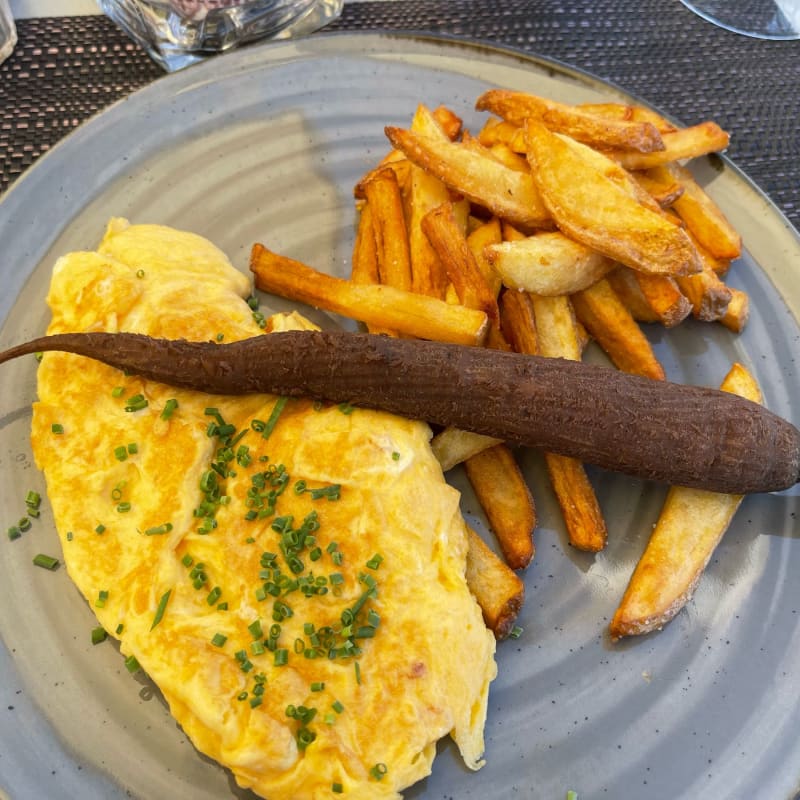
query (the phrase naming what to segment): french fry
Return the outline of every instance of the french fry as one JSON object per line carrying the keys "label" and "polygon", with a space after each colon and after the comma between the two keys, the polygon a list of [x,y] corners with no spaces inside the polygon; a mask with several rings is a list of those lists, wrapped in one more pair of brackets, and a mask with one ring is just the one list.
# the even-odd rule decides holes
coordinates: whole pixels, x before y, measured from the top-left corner
{"label": "french fry", "polygon": [[731,298],[725,314],[720,321],[727,328],[736,333],[740,333],[746,325],[749,318],[749,298],[747,293],[732,287],[728,287],[731,293]]}
{"label": "french fry", "polygon": [[463,122],[461,118],[451,109],[443,105],[439,105],[432,112],[432,116],[450,140],[456,140],[461,133]]}
{"label": "french fry", "polygon": [[474,530],[467,526],[468,542],[465,577],[468,585],[482,610],[485,623],[499,641],[506,638],[511,631],[524,602],[525,592],[524,584],[517,574],[494,553]]}
{"label": "french fry", "polygon": [[729,143],[729,134],[723,130],[715,122],[707,121],[694,126],[661,134],[665,149],[657,152],[647,153],[639,153],[621,150],[611,151],[608,154],[629,170],[642,170],[672,162],[695,158],[704,155],[725,150]]}
{"label": "french fry", "polygon": [[578,319],[600,345],[618,369],[658,380],[665,379],[665,373],[650,344],[631,314],[615,292],[608,281],[603,279],[586,289],[573,295],[571,299]]}
{"label": "french fry", "polygon": [[[412,163],[408,194],[408,227],[413,291],[443,299],[449,282],[445,268],[421,227],[423,217],[434,208],[449,200],[449,190],[440,180]],[[448,135],[434,114],[421,104],[416,110],[411,129],[442,140],[448,140]],[[450,120],[451,130],[457,132],[461,126],[460,119],[452,114],[452,118],[445,116],[445,121]],[[440,115],[445,115],[445,110],[440,106]]]}
{"label": "french fry", "polygon": [[[504,144],[517,154],[525,152],[523,132],[520,127],[504,120],[494,117],[490,117],[486,122],[478,135],[478,139],[485,147],[490,148],[497,144]],[[516,142],[518,149],[511,144]]]}
{"label": "french fry", "polygon": [[502,294],[500,300],[500,310],[501,328],[512,347],[517,352],[532,355],[540,354],[533,305],[529,293],[510,290]]}
{"label": "french fry", "polygon": [[392,150],[385,156],[377,166],[365,173],[359,181],[355,184],[353,193],[356,200],[361,200],[365,199],[365,195],[364,188],[366,183],[375,178],[376,175],[385,169],[391,169],[395,174],[399,186],[407,186],[410,176],[411,164],[402,152],[396,150]]}
{"label": "french fry", "polygon": [[516,152],[507,144],[503,142],[497,142],[489,148],[490,154],[499,161],[510,168],[522,172],[529,172],[530,168],[524,156]]}
{"label": "french fry", "polygon": [[[616,639],[623,636],[643,634],[661,628],[676,615],[692,595],[713,552],[729,525],[742,500],[742,495],[727,495],[680,487],[671,487],[647,546],[634,571],[622,600],[614,615],[610,625],[611,636]],[[761,402],[761,393],[756,382],[743,366],[735,363],[719,388],[755,402]]]}
{"label": "french fry", "polygon": [[376,247],[372,221],[372,214],[369,205],[365,204],[361,209],[353,251],[351,270],[351,278],[355,283],[366,284],[376,284],[380,282]]}
{"label": "french fry", "polygon": [[695,318],[704,321],[714,321],[724,318],[732,297],[731,291],[717,275],[712,266],[704,261],[702,271],[694,275],[676,278],[679,288],[692,305],[692,312]]}
{"label": "french fry", "polygon": [[599,172],[574,149],[540,123],[528,119],[525,132],[532,173],[541,196],[560,229],[571,238],[611,258],[643,272],[655,274],[692,274],[700,269],[699,258],[691,241],[684,231],[662,215],[642,206],[615,183]]}
{"label": "french fry", "polygon": [[262,290],[362,321],[366,324],[395,331],[412,337],[480,346],[486,335],[488,320],[483,312],[383,285],[363,285],[333,277],[287,257],[278,255],[257,242],[251,251],[250,268],[254,274],[256,286]]}
{"label": "french fry", "polygon": [[516,125],[523,126],[528,118],[540,120],[552,130],[564,133],[576,140],[596,146],[636,150],[647,153],[664,148],[658,129],[649,121],[618,119],[594,114],[590,111],[529,94],[504,90],[490,90],[479,97],[476,103],[476,109],[491,112]]}
{"label": "french fry", "polygon": [[456,221],[451,203],[447,202],[429,212],[422,220],[422,229],[431,243],[446,271],[462,305],[484,311],[490,319],[496,322],[499,316],[495,291],[487,281]]}
{"label": "french fry", "polygon": [[741,236],[733,227],[716,204],[694,178],[686,168],[678,164],[670,164],[665,167],[672,177],[680,183],[684,191],[673,203],[674,208],[699,243],[713,256],[719,259],[733,260],[741,255]]}
{"label": "french fry", "polygon": [[395,173],[392,169],[385,168],[374,174],[364,185],[364,193],[371,210],[372,225],[375,243],[379,277],[382,284],[406,291],[411,291],[411,265],[408,236],[399,184]]}
{"label": "french fry", "polygon": [[606,278],[619,298],[637,321],[642,322],[660,322],[659,316],[651,307],[636,278],[636,272],[626,267],[621,266],[608,274]]}
{"label": "french fry", "polygon": [[637,171],[630,173],[640,186],[663,208],[668,208],[685,192],[683,186],[669,175],[664,175],[656,170],[667,170],[664,166],[647,171]]}
{"label": "french fry", "polygon": [[536,522],[535,506],[529,488],[509,447],[504,444],[498,444],[472,456],[464,462],[466,473],[478,500],[488,519],[490,526],[496,537],[505,561],[513,570],[523,569],[528,566],[534,555],[533,533]]}
{"label": "french fry", "polygon": [[614,119],[640,121],[647,121],[651,123],[658,129],[660,133],[664,133],[676,130],[676,126],[671,123],[655,111],[641,106],[636,106],[610,102],[599,102],[579,104],[578,108],[600,116]]}
{"label": "french fry", "polygon": [[543,232],[512,242],[508,241],[488,246],[485,251],[486,258],[500,276],[504,284],[511,289],[523,290],[542,295],[554,296],[573,293],[589,286],[607,274],[616,265],[612,260],[589,247],[574,241],[560,232]]}
{"label": "french fry", "polygon": [[692,307],[691,303],[682,292],[676,278],[663,275],[650,275],[639,272],[633,272],[633,279],[638,284],[645,301],[658,320],[666,327],[673,327],[681,322],[691,313]]}
{"label": "french fry", "polygon": [[444,142],[411,131],[387,126],[386,133],[394,147],[404,152],[411,161],[443,181],[446,185],[492,213],[526,229],[551,228],[552,222],[531,176],[508,168],[487,153],[483,154],[453,142]]}
{"label": "french fry", "polygon": [[489,221],[481,223],[470,232],[467,238],[467,242],[479,268],[494,294],[497,298],[502,286],[502,282],[500,276],[488,260],[485,252],[487,247],[501,242],[503,236],[501,223],[496,217],[492,217]]}
{"label": "french fry", "polygon": [[446,472],[462,462],[488,448],[501,443],[499,439],[467,431],[453,427],[449,427],[436,434],[431,441],[432,451],[439,462],[443,472]]}

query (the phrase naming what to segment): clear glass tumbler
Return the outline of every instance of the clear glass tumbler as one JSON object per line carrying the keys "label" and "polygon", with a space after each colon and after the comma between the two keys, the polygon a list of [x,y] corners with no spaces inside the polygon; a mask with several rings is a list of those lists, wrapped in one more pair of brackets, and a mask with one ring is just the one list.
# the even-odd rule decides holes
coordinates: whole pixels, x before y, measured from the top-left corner
{"label": "clear glass tumbler", "polygon": [[211,54],[262,38],[286,38],[308,34],[331,22],[341,14],[343,0],[98,0],[101,9],[148,52],[150,56],[168,71],[181,69]]}
{"label": "clear glass tumbler", "polygon": [[0,0],[0,62],[4,61],[12,51],[16,44],[17,40],[17,34],[14,21],[8,0]]}

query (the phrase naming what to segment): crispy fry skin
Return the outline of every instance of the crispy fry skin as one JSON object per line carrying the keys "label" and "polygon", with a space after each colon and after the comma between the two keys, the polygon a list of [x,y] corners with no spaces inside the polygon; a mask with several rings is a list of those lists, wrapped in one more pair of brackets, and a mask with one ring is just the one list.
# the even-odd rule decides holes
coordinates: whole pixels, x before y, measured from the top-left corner
{"label": "crispy fry skin", "polygon": [[676,161],[689,159],[725,150],[729,143],[730,135],[713,122],[707,121],[697,125],[661,134],[666,149],[657,152],[645,153],[617,150],[608,153],[628,169],[637,170],[646,169]]}
{"label": "crispy fry skin", "polygon": [[474,455],[465,461],[466,474],[487,517],[491,528],[495,535],[506,563],[513,569],[522,569],[528,566],[534,555],[533,533],[536,522],[536,516],[533,498],[511,450],[504,444],[499,444]]}
{"label": "crispy fry skin", "polygon": [[[669,491],[655,528],[631,578],[627,589],[610,625],[612,638],[646,633],[661,628],[678,613],[691,596],[714,550],[727,528],[742,499],[741,495],[720,494],[673,486]],[[743,366],[735,363],[719,388],[757,402],[761,402],[761,392],[756,382]]]}
{"label": "crispy fry skin", "polygon": [[387,126],[386,133],[394,147],[404,152],[411,161],[443,181],[446,185],[492,213],[524,228],[552,228],[552,222],[530,175],[510,169],[499,162],[489,154],[481,154],[458,143],[440,141],[411,131]]}
{"label": "crispy fry skin", "polygon": [[642,206],[621,187],[597,170],[577,151],[537,121],[527,120],[525,129],[528,157],[539,192],[559,228],[571,238],[639,271],[656,274],[691,274],[700,270],[699,259],[692,243],[684,231],[662,215]]}
{"label": "crispy fry skin", "polygon": [[654,314],[656,319],[666,327],[672,327],[683,321],[692,312],[692,305],[688,298],[683,294],[676,278],[664,275],[650,275],[639,272],[632,271],[632,278],[638,286],[646,304]]}
{"label": "crispy fry skin", "polygon": [[484,311],[492,321],[497,321],[498,315],[496,292],[486,279],[478,264],[474,255],[455,218],[452,205],[448,201],[429,212],[422,220],[422,229],[433,246],[451,281],[462,305]]}
{"label": "crispy fry skin", "polygon": [[609,282],[603,279],[587,289],[573,295],[571,299],[578,318],[607,354],[618,369],[662,381],[666,377],[663,368],[657,359],[648,340],[644,335],[628,309],[614,291]]}
{"label": "crispy fry skin", "polygon": [[552,130],[562,132],[577,140],[591,145],[634,150],[647,153],[663,149],[664,145],[658,130],[651,122],[628,119],[619,119],[595,114],[591,111],[529,94],[504,90],[490,90],[477,99],[476,109],[491,112],[516,125],[522,126],[528,118],[539,119]]}
{"label": "crispy fry skin", "polygon": [[370,207],[380,283],[389,286],[406,291],[411,291],[411,264],[408,237],[400,189],[395,172],[388,168],[384,168],[373,175],[364,185],[364,193]]}
{"label": "crispy fry skin", "polygon": [[749,298],[746,293],[738,289],[732,287],[728,287],[732,295],[725,314],[720,321],[727,328],[736,333],[740,333],[746,325],[749,318]]}
{"label": "crispy fry skin", "polygon": [[466,580],[482,610],[485,623],[499,641],[506,638],[511,631],[525,598],[525,587],[519,576],[490,549],[476,532],[467,526],[468,536],[468,546],[466,570]]}
{"label": "crispy fry skin", "polygon": [[488,323],[486,315],[482,312],[387,286],[361,285],[327,275],[290,258],[274,253],[257,243],[252,249],[250,269],[254,272],[256,285],[259,289],[330,311],[377,326],[420,338],[474,345],[483,343]]}

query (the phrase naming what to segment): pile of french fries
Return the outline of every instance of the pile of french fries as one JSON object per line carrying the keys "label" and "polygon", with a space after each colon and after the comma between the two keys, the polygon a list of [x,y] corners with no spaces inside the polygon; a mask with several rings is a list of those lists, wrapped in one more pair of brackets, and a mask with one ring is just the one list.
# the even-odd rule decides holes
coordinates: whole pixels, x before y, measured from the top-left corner
{"label": "pile of french fries", "polygon": [[[250,263],[259,289],[359,320],[371,333],[422,338],[579,361],[589,341],[595,340],[618,369],[663,381],[665,374],[640,324],[677,325],[690,315],[741,332],[748,319],[748,295],[725,284],[724,275],[741,250],[740,236],[684,165],[687,160],[725,149],[730,137],[712,121],[680,129],[647,108],[613,103],[570,105],[520,92],[490,90],[477,99],[476,108],[491,115],[475,136],[462,128],[462,120],[449,108],[419,106],[408,128],[385,128],[392,149],[354,188],[358,220],[350,280],[338,279],[256,244]],[[500,556],[471,530],[467,578],[489,626],[500,639],[511,631],[525,595],[520,574],[534,558],[535,502],[513,452],[503,441],[453,428],[436,433],[431,445],[445,472],[462,463],[496,539]],[[614,638],[659,628],[685,604],[741,499],[672,487],[650,541],[609,629]],[[606,545],[607,525],[583,464],[572,458],[545,452],[545,463],[572,547],[596,553]],[[758,386],[744,368],[736,364],[721,388],[760,401]]]}

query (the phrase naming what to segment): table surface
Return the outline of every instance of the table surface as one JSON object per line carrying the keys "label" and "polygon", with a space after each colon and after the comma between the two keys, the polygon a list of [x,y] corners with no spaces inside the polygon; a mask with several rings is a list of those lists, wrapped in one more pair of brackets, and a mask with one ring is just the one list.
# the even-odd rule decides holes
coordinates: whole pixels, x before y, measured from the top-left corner
{"label": "table surface", "polygon": [[[510,47],[572,65],[614,83],[687,124],[711,118],[733,134],[728,156],[766,193],[796,228],[800,224],[800,128],[796,123],[800,106],[800,41],[761,41],[721,30],[695,16],[677,0],[644,0],[640,3],[578,0],[568,4],[547,0],[529,2],[479,3],[469,0],[415,0],[399,3],[371,0],[346,3],[342,17],[326,30],[393,30],[437,32]],[[0,67],[0,193],[63,136],[114,101],[160,77],[164,72],[107,18],[99,15],[17,18],[19,41],[14,53]],[[30,13],[51,8],[40,0],[17,0],[18,9]]]}

